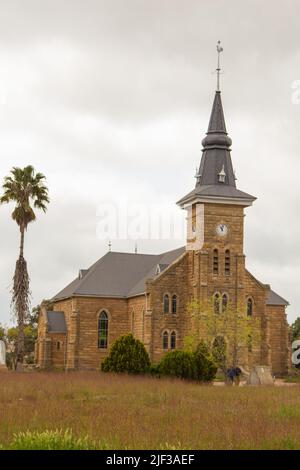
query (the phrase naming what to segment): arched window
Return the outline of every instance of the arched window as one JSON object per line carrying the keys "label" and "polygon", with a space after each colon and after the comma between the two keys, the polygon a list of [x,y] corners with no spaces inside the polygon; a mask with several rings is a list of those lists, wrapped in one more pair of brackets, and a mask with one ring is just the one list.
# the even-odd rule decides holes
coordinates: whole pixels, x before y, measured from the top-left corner
{"label": "arched window", "polygon": [[247,314],[248,316],[252,316],[253,314],[253,302],[252,298],[249,297],[247,300]]}
{"label": "arched window", "polygon": [[172,350],[176,349],[176,332],[174,331],[172,331],[171,336],[170,346]]}
{"label": "arched window", "polygon": [[163,334],[163,348],[164,350],[168,350],[169,336],[168,332],[166,330]]}
{"label": "arched window", "polygon": [[218,251],[219,250],[215,249],[213,251],[213,273],[214,275],[218,275],[219,271],[219,256]]}
{"label": "arched window", "polygon": [[164,313],[169,313],[169,295],[167,294],[165,294],[163,300],[163,307]]}
{"label": "arched window", "polygon": [[172,314],[176,314],[177,312],[177,297],[178,296],[174,295],[172,297]]}
{"label": "arched window", "polygon": [[219,293],[215,293],[214,296],[214,313],[219,314],[220,312],[220,295]]}
{"label": "arched window", "polygon": [[230,250],[226,250],[225,253],[225,275],[228,276],[230,275]]}
{"label": "arched window", "polygon": [[102,311],[99,316],[98,321],[98,348],[102,349],[106,349],[107,348],[108,340],[108,317],[106,312]]}
{"label": "arched window", "polygon": [[225,312],[227,308],[228,304],[228,296],[225,292],[222,296],[222,312]]}

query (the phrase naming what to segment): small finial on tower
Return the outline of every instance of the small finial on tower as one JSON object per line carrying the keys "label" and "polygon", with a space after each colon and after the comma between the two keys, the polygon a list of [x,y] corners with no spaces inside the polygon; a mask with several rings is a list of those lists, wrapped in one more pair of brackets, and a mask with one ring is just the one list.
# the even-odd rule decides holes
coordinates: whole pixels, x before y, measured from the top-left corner
{"label": "small finial on tower", "polygon": [[111,252],[111,249],[112,245],[110,239],[108,243],[109,252]]}
{"label": "small finial on tower", "polygon": [[196,168],[195,177],[197,181],[197,183],[200,181],[201,175],[199,171],[200,170],[200,166],[198,170],[198,167],[196,167]]}
{"label": "small finial on tower", "polygon": [[216,68],[217,76],[217,91],[220,91],[220,70],[221,72],[220,63],[220,54],[223,50],[224,49],[220,46],[221,42],[219,41],[218,40],[217,47],[218,58],[217,65],[217,70]]}

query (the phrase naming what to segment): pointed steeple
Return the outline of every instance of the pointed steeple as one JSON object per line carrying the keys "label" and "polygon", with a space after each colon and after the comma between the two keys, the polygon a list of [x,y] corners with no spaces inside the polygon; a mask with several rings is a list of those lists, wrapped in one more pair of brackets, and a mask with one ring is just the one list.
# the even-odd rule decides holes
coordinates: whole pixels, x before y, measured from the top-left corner
{"label": "pointed steeple", "polygon": [[225,121],[222,103],[221,98],[221,91],[216,91],[208,127],[207,136],[202,140],[203,150],[211,148],[215,148],[228,149],[230,152],[230,147],[232,143],[231,139],[227,134]]}
{"label": "pointed steeple", "polygon": [[236,189],[236,179],[232,165],[231,154],[231,147],[232,141],[227,132],[224,115],[221,97],[221,92],[219,88],[220,70],[220,54],[223,50],[218,42],[217,50],[218,54],[217,81],[217,89],[215,94],[206,137],[202,141],[202,156],[200,166],[196,173],[196,183],[195,190],[190,193],[177,203],[182,206],[196,199],[201,200],[207,199],[212,200],[230,200],[238,204],[251,205],[255,198],[252,196]]}
{"label": "pointed steeple", "polygon": [[[196,185],[204,186],[209,185],[228,185],[236,188],[234,173],[231,160],[230,149],[232,142],[230,138],[227,134],[225,121],[222,104],[220,91],[216,91],[211,114],[207,133],[202,142],[203,147],[202,151],[203,153],[199,170],[200,177],[198,179]],[[223,168],[225,174],[225,178],[219,178],[219,175]]]}
{"label": "pointed steeple", "polygon": [[207,133],[212,133],[219,132],[227,134],[224,115],[222,103],[221,98],[221,92],[217,90],[215,95],[211,114]]}

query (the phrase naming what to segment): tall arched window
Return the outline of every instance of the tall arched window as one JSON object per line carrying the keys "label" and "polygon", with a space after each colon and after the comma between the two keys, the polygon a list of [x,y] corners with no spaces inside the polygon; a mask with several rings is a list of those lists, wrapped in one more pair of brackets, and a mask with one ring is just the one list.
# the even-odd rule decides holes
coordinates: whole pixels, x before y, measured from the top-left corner
{"label": "tall arched window", "polygon": [[169,336],[168,332],[166,330],[163,334],[163,348],[164,350],[168,350]]}
{"label": "tall arched window", "polygon": [[165,294],[163,300],[163,307],[164,313],[169,313],[169,303],[170,303],[169,299],[169,295],[167,294]]}
{"label": "tall arched window", "polygon": [[108,317],[106,312],[102,311],[99,316],[98,321],[98,348],[102,349],[106,349],[107,348],[108,340]]}
{"label": "tall arched window", "polygon": [[178,296],[174,295],[172,297],[172,314],[176,314],[177,312],[177,297]]}
{"label": "tall arched window", "polygon": [[222,296],[222,312],[225,312],[227,308],[228,304],[228,296],[225,292]]}
{"label": "tall arched window", "polygon": [[230,250],[226,250],[225,253],[225,275],[228,276],[230,275]]}
{"label": "tall arched window", "polygon": [[247,300],[247,314],[248,316],[252,316],[253,314],[253,302],[252,298],[249,297]]}
{"label": "tall arched window", "polygon": [[214,249],[213,252],[213,273],[214,275],[218,275],[219,271],[219,254],[217,249]]}
{"label": "tall arched window", "polygon": [[219,314],[220,312],[220,295],[219,293],[215,293],[214,296],[214,313]]}
{"label": "tall arched window", "polygon": [[176,332],[174,331],[172,331],[171,336],[170,346],[172,350],[176,349]]}

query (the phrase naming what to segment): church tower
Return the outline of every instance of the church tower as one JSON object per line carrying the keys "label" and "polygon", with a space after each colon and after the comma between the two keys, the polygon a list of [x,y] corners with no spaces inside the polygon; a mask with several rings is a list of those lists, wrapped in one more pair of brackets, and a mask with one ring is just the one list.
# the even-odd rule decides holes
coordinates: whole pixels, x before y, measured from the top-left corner
{"label": "church tower", "polygon": [[218,53],[217,85],[207,132],[202,142],[203,147],[201,162],[196,174],[196,184],[194,189],[176,203],[187,212],[187,241],[186,248],[189,253],[191,268],[191,281],[193,288],[192,295],[202,301],[206,301],[213,296],[219,296],[220,307],[229,302],[235,307],[245,300],[245,259],[243,246],[244,234],[244,209],[252,204],[256,198],[251,195],[241,191],[236,186],[236,181],[231,158],[231,140],[227,133],[219,85],[219,56],[222,49],[218,43],[217,49]]}

